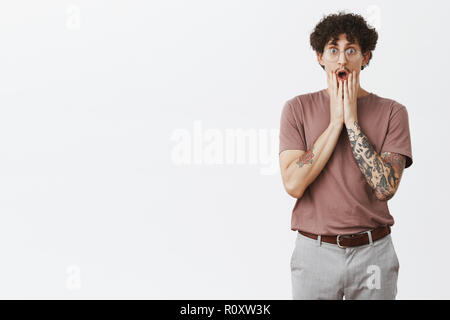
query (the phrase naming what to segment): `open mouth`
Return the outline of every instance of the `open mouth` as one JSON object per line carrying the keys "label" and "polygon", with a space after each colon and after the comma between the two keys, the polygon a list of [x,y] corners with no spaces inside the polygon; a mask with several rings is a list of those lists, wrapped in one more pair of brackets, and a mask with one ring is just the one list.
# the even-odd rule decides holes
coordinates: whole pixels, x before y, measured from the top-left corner
{"label": "open mouth", "polygon": [[338,71],[337,74],[337,75],[339,79],[344,81],[347,80],[348,76],[348,72],[344,70],[340,70],[342,71]]}

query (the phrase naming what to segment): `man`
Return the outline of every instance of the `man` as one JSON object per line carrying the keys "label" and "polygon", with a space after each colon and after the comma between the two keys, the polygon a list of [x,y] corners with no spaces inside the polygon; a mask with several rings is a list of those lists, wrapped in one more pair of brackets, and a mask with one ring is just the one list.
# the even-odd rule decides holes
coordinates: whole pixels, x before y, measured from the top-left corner
{"label": "man", "polygon": [[283,184],[288,194],[297,199],[292,213],[291,230],[298,231],[295,246],[291,259],[292,295],[294,299],[396,299],[399,264],[390,233],[394,220],[387,207],[387,201],[392,198],[398,189],[403,170],[413,163],[407,111],[405,106],[391,99],[381,97],[360,87],[359,74],[368,64],[377,41],[378,35],[374,28],[370,28],[360,15],[340,12],[325,17],[318,23],[310,37],[311,46],[316,52],[318,62],[326,72],[328,88],[316,92],[299,95],[287,101],[281,113],[279,158]]}

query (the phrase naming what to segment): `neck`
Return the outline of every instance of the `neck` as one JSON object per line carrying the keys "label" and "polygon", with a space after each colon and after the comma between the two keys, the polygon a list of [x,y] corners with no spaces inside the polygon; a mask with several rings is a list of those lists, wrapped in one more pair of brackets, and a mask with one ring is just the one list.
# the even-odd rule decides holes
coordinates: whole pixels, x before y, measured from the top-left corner
{"label": "neck", "polygon": [[371,94],[365,90],[364,89],[360,87],[358,91],[357,99],[358,98],[368,95],[369,94]]}

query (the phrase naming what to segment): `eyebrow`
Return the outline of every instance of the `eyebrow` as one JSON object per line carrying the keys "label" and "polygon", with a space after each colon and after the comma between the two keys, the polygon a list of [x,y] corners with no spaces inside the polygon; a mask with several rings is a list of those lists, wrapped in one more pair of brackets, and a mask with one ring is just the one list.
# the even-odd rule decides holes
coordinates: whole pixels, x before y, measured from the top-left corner
{"label": "eyebrow", "polygon": [[[337,46],[337,43],[335,42],[331,42],[326,44],[329,46]],[[356,43],[352,42],[350,42],[345,45],[346,47],[349,46],[356,45]]]}
{"label": "eyebrow", "polygon": [[[331,40],[326,44],[329,45],[337,45],[337,39],[333,39]],[[355,41],[351,41],[347,40],[347,42],[346,46],[349,45],[355,44],[356,46],[356,42]]]}

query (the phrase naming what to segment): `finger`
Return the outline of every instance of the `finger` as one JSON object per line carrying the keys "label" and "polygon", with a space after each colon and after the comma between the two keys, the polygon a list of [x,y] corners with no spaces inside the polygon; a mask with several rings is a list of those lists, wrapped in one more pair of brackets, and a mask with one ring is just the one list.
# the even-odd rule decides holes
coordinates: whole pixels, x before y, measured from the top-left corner
{"label": "finger", "polygon": [[333,72],[331,72],[331,78],[333,93],[335,95],[337,94],[336,89],[337,91],[337,88],[335,76]]}
{"label": "finger", "polygon": [[342,98],[342,88],[341,81],[338,81],[338,91],[337,96],[338,94],[339,102]]}
{"label": "finger", "polygon": [[334,77],[336,78],[336,82],[339,87],[339,91],[341,92],[341,95],[343,95],[342,89],[344,88],[344,85],[341,80],[340,81],[338,77],[335,73]]}
{"label": "finger", "polygon": [[339,79],[335,73],[334,75],[336,83],[337,93],[338,94],[340,90],[342,94],[342,84],[340,80]]}
{"label": "finger", "polygon": [[331,76],[330,72],[327,72],[327,79],[328,87],[331,88],[332,88],[331,77]]}
{"label": "finger", "polygon": [[355,71],[353,71],[352,81],[353,93],[353,94],[357,94],[357,82],[356,80],[357,76],[357,72]]}
{"label": "finger", "polygon": [[356,73],[355,82],[355,88],[359,89],[359,77],[360,73],[358,73],[357,75]]}
{"label": "finger", "polygon": [[354,76],[353,78],[353,72],[349,74],[347,88],[348,92],[348,96],[352,96],[353,92],[354,92],[353,87],[354,82],[353,80]]}
{"label": "finger", "polygon": [[344,83],[344,100],[347,100],[348,98],[348,80],[345,80]]}
{"label": "finger", "polygon": [[333,77],[334,81],[333,81],[334,83],[336,96],[338,93],[339,85],[339,81],[335,73],[333,71]]}
{"label": "finger", "polygon": [[[336,74],[334,72],[334,75],[336,82],[337,87],[340,83],[340,81]],[[342,88],[342,83],[341,86]]]}

